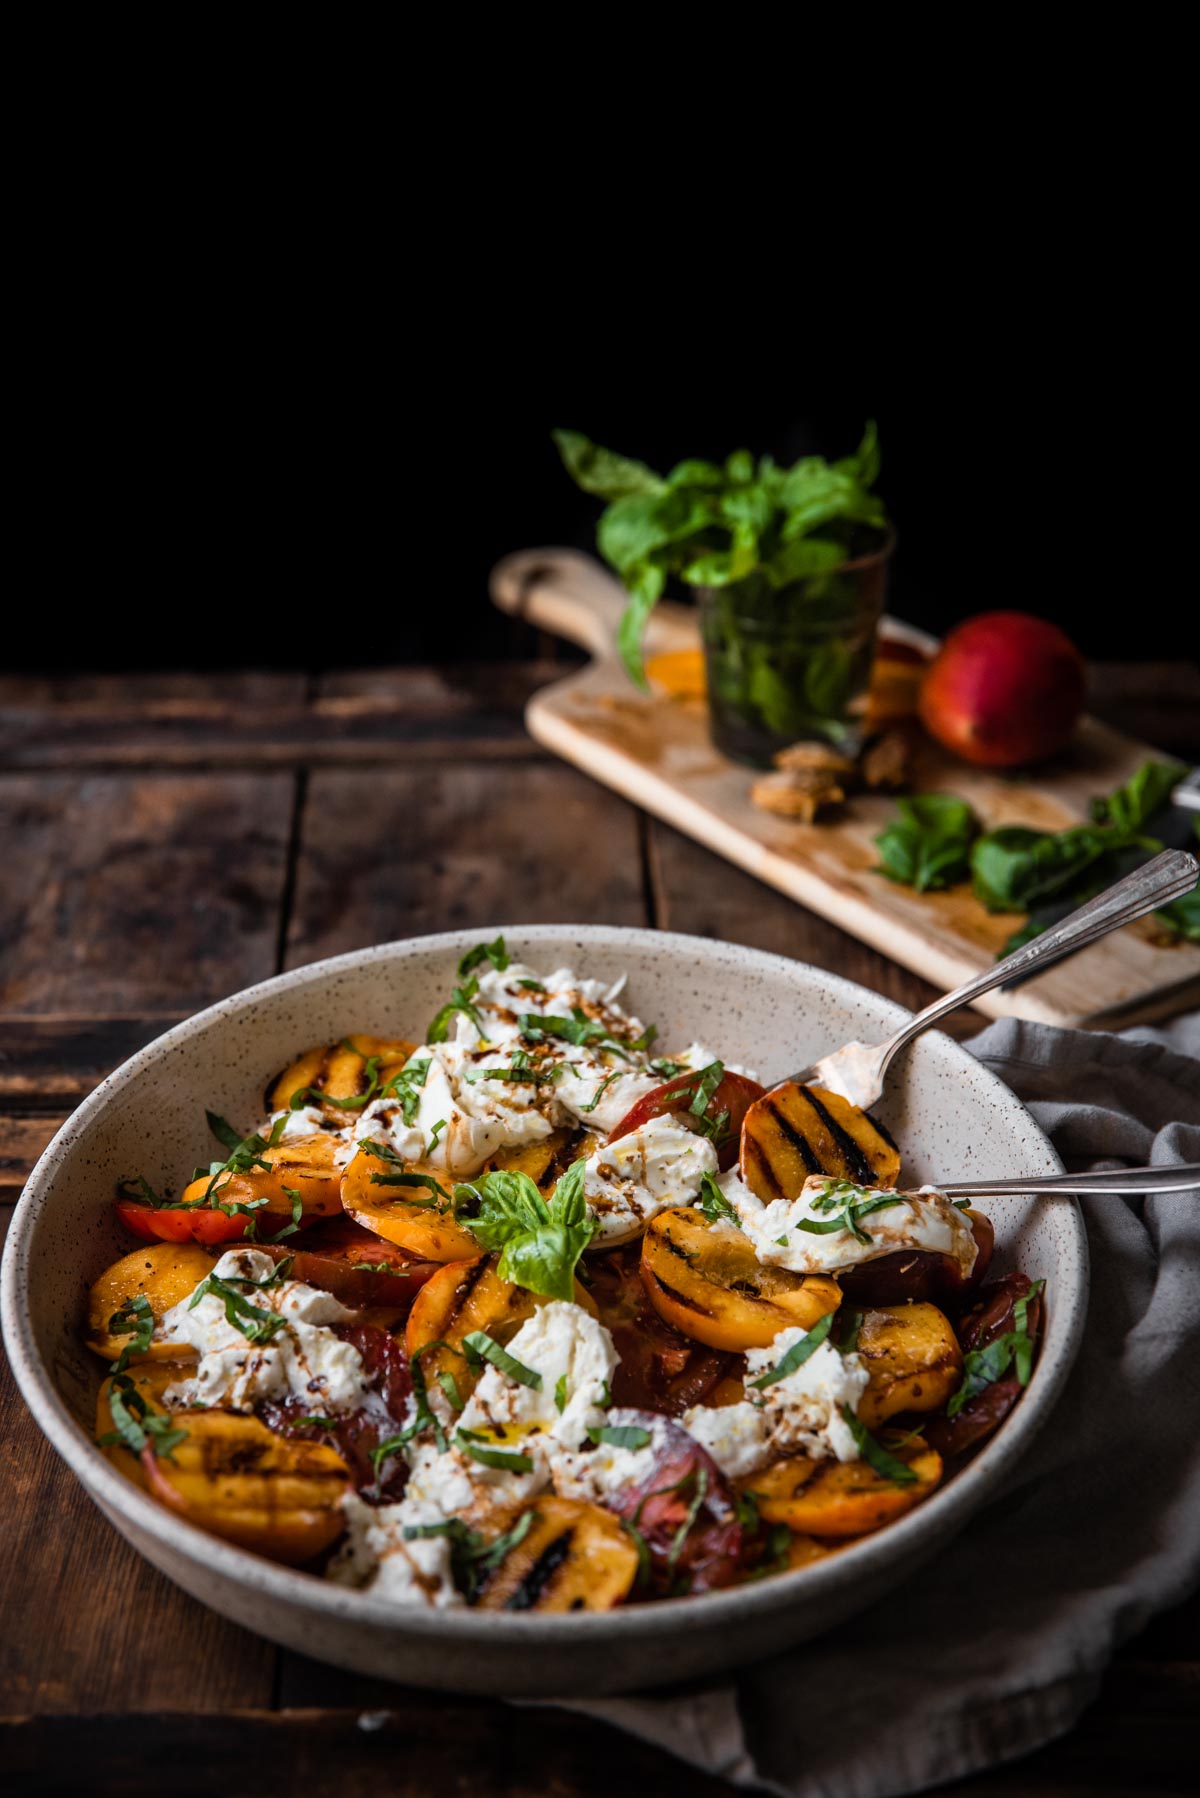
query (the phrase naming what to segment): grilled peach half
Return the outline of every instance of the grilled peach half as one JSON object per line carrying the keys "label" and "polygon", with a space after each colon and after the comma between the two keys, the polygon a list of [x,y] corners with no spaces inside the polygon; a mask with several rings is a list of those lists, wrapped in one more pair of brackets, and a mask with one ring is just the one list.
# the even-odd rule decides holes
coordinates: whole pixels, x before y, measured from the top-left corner
{"label": "grilled peach half", "polygon": [[[262,1208],[267,1214],[292,1216],[294,1191],[300,1193],[304,1217],[335,1215],[340,1208],[340,1170],[335,1159],[339,1145],[333,1136],[323,1132],[265,1147],[260,1159],[269,1165],[217,1176],[212,1197],[224,1205],[267,1201]],[[186,1205],[203,1200],[213,1182],[208,1174],[191,1181],[181,1196]]]}
{"label": "grilled peach half", "polygon": [[762,1519],[769,1523],[784,1524],[796,1532],[821,1538],[844,1539],[875,1531],[907,1512],[934,1490],[942,1476],[942,1458],[919,1437],[903,1443],[883,1445],[916,1476],[907,1484],[877,1474],[866,1462],[811,1461],[803,1457],[788,1457],[753,1477],[752,1487]]}
{"label": "grilled peach half", "polygon": [[479,1246],[471,1232],[455,1220],[450,1196],[452,1185],[443,1169],[403,1168],[361,1146],[341,1177],[341,1206],[358,1224],[404,1249],[408,1254],[428,1261],[451,1263],[477,1255]]}
{"label": "grilled peach half", "polygon": [[275,1435],[255,1417],[217,1411],[183,1411],[177,1421],[188,1432],[167,1457],[155,1455],[152,1447],[143,1451],[142,1466],[148,1491],[177,1515],[207,1532],[289,1565],[302,1564],[332,1545],[345,1527],[340,1501],[350,1489],[349,1469],[339,1454],[323,1444]]}
{"label": "grilled peach half", "polygon": [[841,1302],[838,1283],[830,1276],[803,1276],[759,1262],[750,1240],[733,1224],[709,1221],[696,1209],[684,1208],[664,1212],[652,1219],[643,1238],[641,1275],[654,1307],[665,1320],[681,1332],[712,1347],[732,1352],[768,1346],[781,1330],[794,1325],[807,1330]]}
{"label": "grilled peach half", "polygon": [[[357,1034],[332,1045],[309,1050],[268,1083],[264,1097],[268,1113],[290,1109],[293,1099],[316,1106],[341,1128],[360,1116],[362,1102],[371,1091],[371,1073],[375,1075],[376,1090],[385,1085],[409,1060],[417,1046],[404,1040]],[[337,1105],[341,1097],[360,1101],[349,1108]]]}
{"label": "grilled peach half", "polygon": [[766,1093],[747,1111],[742,1128],[740,1165],[743,1180],[764,1203],[796,1199],[809,1175],[822,1174],[863,1185],[891,1187],[899,1174],[900,1153],[882,1125],[836,1093],[819,1088],[787,1083]]}
{"label": "grilled peach half", "polygon": [[870,1430],[898,1413],[939,1411],[960,1383],[963,1362],[962,1351],[947,1317],[935,1306],[925,1302],[866,1311],[858,1333],[857,1349],[867,1366],[871,1380],[859,1403],[858,1416]]}
{"label": "grilled peach half", "polygon": [[629,1594],[638,1573],[638,1553],[633,1541],[613,1513],[587,1502],[548,1495],[535,1500],[525,1514],[533,1516],[524,1533],[487,1577],[476,1602],[480,1610],[554,1613],[611,1609]]}
{"label": "grilled peach half", "polygon": [[[88,1293],[88,1346],[106,1359],[115,1360],[132,1345],[132,1332],[114,1332],[111,1327],[124,1306],[141,1296],[148,1302],[156,1327],[167,1310],[188,1296],[213,1269],[213,1257],[196,1243],[162,1242],[147,1244],[120,1259],[103,1272]],[[151,1342],[145,1349],[131,1352],[129,1362],[194,1360],[195,1352],[185,1344]],[[128,1321],[137,1321],[136,1313],[130,1312]]]}

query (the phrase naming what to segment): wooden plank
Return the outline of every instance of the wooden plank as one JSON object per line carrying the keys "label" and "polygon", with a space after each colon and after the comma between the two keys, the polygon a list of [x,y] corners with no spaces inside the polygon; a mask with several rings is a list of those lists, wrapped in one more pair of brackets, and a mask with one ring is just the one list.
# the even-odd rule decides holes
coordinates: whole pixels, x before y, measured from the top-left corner
{"label": "wooden plank", "polygon": [[125,1016],[92,1017],[73,1014],[37,1017],[0,1017],[0,1104],[23,1110],[45,1109],[58,1112],[81,1099],[123,1060],[181,1019],[184,1013],[173,1011]]}
{"label": "wooden plank", "polygon": [[18,1116],[0,1113],[0,1203],[11,1203],[19,1197],[33,1167],[54,1134],[64,1120],[64,1116]]}
{"label": "wooden plank", "polygon": [[114,776],[18,775],[0,778],[0,834],[21,849],[0,863],[0,920],[5,941],[0,960],[0,1010],[11,1017],[69,1013],[189,1012],[274,971],[295,788],[291,776],[224,774]]}
{"label": "wooden plank", "polygon": [[735,1787],[686,1768],[663,1752],[615,1734],[598,1722],[551,1710],[519,1713],[495,1703],[451,1701],[429,1694],[396,1710],[241,1711],[218,1722],[190,1716],[140,1716],[134,1722],[118,1718],[16,1718],[0,1728],[5,1770],[16,1786],[46,1798],[77,1798],[82,1789],[101,1798],[169,1793],[175,1798],[265,1798],[264,1794],[297,1792],[309,1798],[442,1798],[458,1792],[465,1798],[610,1798],[615,1789],[667,1798],[733,1798]]}
{"label": "wooden plank", "polygon": [[290,966],[379,941],[447,929],[505,921],[594,921],[637,925],[646,922],[636,816],[633,809],[560,764],[543,763],[524,766],[517,781],[503,765],[471,762],[443,767],[381,771],[365,790],[361,777],[348,771],[318,770],[310,781],[302,821],[301,850],[287,955]]}
{"label": "wooden plank", "polygon": [[564,670],[561,662],[523,665],[466,665],[435,669],[412,667],[338,672],[308,686],[302,676],[76,678],[44,682],[0,681],[0,768],[23,770],[220,767],[291,768],[309,764],[375,765],[436,758],[461,751],[521,761],[542,755],[523,727],[522,711],[531,692]]}
{"label": "wooden plank", "polygon": [[[711,743],[704,700],[634,690],[614,654],[611,627],[623,604],[622,591],[591,559],[566,551],[533,551],[507,558],[493,574],[493,594],[501,606],[568,635],[595,654],[592,664],[534,696],[526,716],[536,739],[605,784],[946,991],[991,964],[1020,919],[986,912],[966,884],[943,893],[919,894],[880,875],[874,839],[895,812],[890,797],[858,794],[830,821],[808,826],[767,813],[751,804],[752,770],[730,763]],[[1014,1015],[1057,1024],[1116,1026],[1182,1011],[1200,998],[1200,947],[1171,940],[1148,919],[1114,934],[1018,989],[985,994],[978,1007],[991,1016]],[[1005,776],[955,762],[928,739],[921,747],[915,781],[922,790],[955,792],[970,803],[986,829],[1013,823],[1057,830],[1087,816],[1090,798],[1124,783],[1154,751],[1092,720],[1083,719],[1069,752],[1032,776]],[[652,620],[650,650],[699,652],[694,614],[674,606]]]}
{"label": "wooden plank", "polygon": [[[261,1711],[248,1705],[217,1721],[205,1716],[143,1713],[134,1718],[11,1715],[0,1730],[5,1769],[15,1783],[48,1798],[74,1798],[80,1790],[138,1798],[168,1789],[178,1798],[260,1798],[263,1792],[303,1790],[306,1798],[371,1798],[385,1790],[399,1798],[442,1798],[449,1792],[471,1793],[471,1798],[610,1798],[614,1791],[653,1793],[658,1798],[731,1798],[743,1788],[698,1772],[652,1747],[589,1718],[553,1709],[516,1711],[488,1701],[466,1702],[438,1695],[394,1694],[391,1705]],[[1124,1798],[1190,1794],[1194,1790],[1197,1678],[1196,1668],[1125,1669],[1109,1674],[1102,1696],[1073,1733],[1024,1758],[939,1788],[949,1798],[1077,1798],[1081,1792]]]}
{"label": "wooden plank", "polygon": [[[172,1586],[116,1534],[36,1427],[5,1361],[0,1368],[0,1497],[0,1585],[10,1626],[0,1632],[0,1701],[7,1712],[54,1713],[174,1710],[215,1712],[238,1705],[269,1705],[277,1650],[221,1618]],[[96,1789],[93,1776],[76,1767],[77,1785]],[[0,1214],[0,1233],[9,1220]]]}

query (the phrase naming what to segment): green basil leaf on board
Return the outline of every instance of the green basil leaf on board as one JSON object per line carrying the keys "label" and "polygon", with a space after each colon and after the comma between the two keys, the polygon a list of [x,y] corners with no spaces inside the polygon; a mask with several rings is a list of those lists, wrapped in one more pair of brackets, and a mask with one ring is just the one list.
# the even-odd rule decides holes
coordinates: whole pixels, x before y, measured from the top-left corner
{"label": "green basil leaf on board", "polygon": [[[1009,955],[1163,850],[1165,837],[1179,844],[1191,833],[1200,838],[1200,819],[1181,825],[1179,808],[1170,807],[1170,795],[1182,772],[1177,763],[1147,762],[1116,792],[1092,799],[1090,821],[1054,833],[1011,824],[982,834],[966,801],[942,793],[897,800],[897,815],[876,840],[882,873],[919,891],[937,890],[970,877],[975,895],[990,912],[1027,913],[1026,921],[1006,940],[999,955]],[[1153,916],[1168,934],[1200,942],[1200,888],[1161,908]]]}
{"label": "green basil leaf on board", "polygon": [[967,878],[972,843],[980,827],[969,804],[949,794],[931,793],[897,800],[897,817],[874,839],[880,854],[880,870],[899,883],[913,886],[919,892],[943,889]]}

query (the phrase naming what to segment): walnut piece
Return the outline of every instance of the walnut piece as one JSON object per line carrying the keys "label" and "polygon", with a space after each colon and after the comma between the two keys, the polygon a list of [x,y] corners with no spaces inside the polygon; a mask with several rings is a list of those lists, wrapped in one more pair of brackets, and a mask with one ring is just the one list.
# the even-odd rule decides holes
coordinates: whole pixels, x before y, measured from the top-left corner
{"label": "walnut piece", "polygon": [[799,773],[818,772],[837,777],[853,775],[854,769],[853,761],[829,745],[818,742],[802,741],[791,745],[777,752],[772,758],[776,767],[783,771]]}
{"label": "walnut piece", "polygon": [[781,816],[805,823],[814,823],[819,811],[841,804],[845,797],[844,790],[832,772],[813,768],[784,770],[764,775],[755,782],[751,790],[751,800],[760,808]]}

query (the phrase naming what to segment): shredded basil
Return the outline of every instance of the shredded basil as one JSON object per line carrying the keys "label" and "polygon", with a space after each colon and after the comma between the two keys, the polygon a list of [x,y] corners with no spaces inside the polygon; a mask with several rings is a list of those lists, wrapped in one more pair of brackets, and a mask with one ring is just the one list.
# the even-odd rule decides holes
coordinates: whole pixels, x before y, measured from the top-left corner
{"label": "shredded basil", "polygon": [[565,1373],[556,1382],[554,1398],[557,1411],[561,1414],[565,1411],[568,1401],[568,1386],[567,1377]]}
{"label": "shredded basil", "polygon": [[535,1465],[531,1456],[483,1446],[476,1438],[476,1433],[460,1429],[456,1433],[455,1440],[461,1451],[481,1464],[490,1468],[522,1473],[532,1471]]}
{"label": "shredded basil", "polygon": [[522,1542],[537,1519],[538,1513],[532,1509],[522,1513],[510,1530],[493,1540],[470,1528],[457,1517],[442,1522],[404,1526],[403,1535],[405,1540],[446,1537],[451,1545],[451,1569],[456,1587],[471,1603],[489,1574]]}
{"label": "shredded basil", "polygon": [[441,1388],[452,1408],[455,1412],[461,1412],[465,1406],[465,1402],[461,1396],[457,1383],[452,1372],[448,1370],[438,1371],[436,1378]]}
{"label": "shredded basil", "polygon": [[409,1127],[415,1122],[420,1102],[420,1089],[424,1086],[431,1064],[431,1058],[411,1061],[394,1075],[381,1090],[380,1099],[394,1098],[399,1104],[404,1124]]}
{"label": "shredded basil", "polygon": [[533,1390],[541,1390],[543,1381],[541,1373],[530,1368],[511,1355],[492,1337],[485,1331],[474,1331],[463,1337],[463,1348],[469,1360],[486,1360],[513,1380]]}
{"label": "shredded basil", "polygon": [[761,1376],[751,1382],[752,1387],[759,1390],[765,1389],[786,1378],[808,1360],[828,1337],[831,1330],[835,1313],[830,1311],[821,1317],[802,1339],[789,1348],[778,1363]]}
{"label": "shredded basil", "polygon": [[149,1446],[155,1455],[173,1459],[173,1449],[187,1437],[189,1432],[175,1427],[169,1414],[152,1411],[128,1374],[116,1374],[111,1380],[108,1392],[108,1401],[115,1428],[97,1438],[97,1446],[121,1445],[139,1457]]}
{"label": "shredded basil", "polygon": [[465,954],[458,963],[457,971],[460,979],[464,979],[485,962],[490,961],[497,972],[504,972],[509,967],[511,958],[507,951],[505,940],[501,933],[492,943],[480,943]]}
{"label": "shredded basil", "polygon": [[601,1444],[616,1448],[637,1451],[647,1446],[652,1439],[651,1432],[639,1426],[628,1425],[589,1426],[587,1433],[590,1440],[597,1445]]}
{"label": "shredded basil", "polygon": [[108,1331],[114,1335],[130,1335],[132,1340],[123,1347],[113,1369],[114,1374],[123,1374],[133,1357],[145,1354],[151,1344],[155,1326],[155,1317],[149,1301],[144,1293],[139,1292],[126,1299],[109,1320]]}
{"label": "shredded basil", "polygon": [[203,1297],[210,1294],[223,1301],[227,1322],[253,1343],[268,1343],[285,1325],[286,1319],[280,1314],[251,1304],[237,1289],[237,1285],[260,1286],[270,1285],[283,1276],[278,1272],[270,1278],[261,1282],[239,1280],[235,1283],[215,1275],[208,1276],[194,1291],[188,1309],[194,1309]]}
{"label": "shredded basil", "polygon": [[696,1520],[707,1493],[708,1483],[707,1469],[700,1467],[695,1476],[695,1493],[685,1517],[674,1538],[667,1559],[668,1572],[673,1572],[688,1535]]}
{"label": "shredded basil", "polygon": [[711,1173],[705,1173],[702,1177],[700,1194],[695,1207],[712,1222],[728,1222],[743,1230],[741,1219]]}
{"label": "shredded basil", "polygon": [[472,976],[461,985],[453,989],[450,1000],[438,1012],[429,1027],[426,1040],[432,1044],[447,1040],[450,1021],[459,1012],[469,1018],[482,1037],[484,1033],[481,1015],[472,1002],[478,993],[478,979]]}
{"label": "shredded basil", "polygon": [[591,1101],[586,1104],[579,1104],[575,1107],[580,1113],[589,1114],[595,1111],[602,1096],[612,1082],[622,1077],[624,1070],[618,1068],[609,1073],[598,1085]]}
{"label": "shredded basil", "polygon": [[843,1404],[840,1408],[842,1416],[852,1434],[861,1456],[876,1473],[896,1484],[905,1485],[917,1482],[918,1476],[912,1467],[896,1458],[877,1440],[860,1420],[848,1404]]}
{"label": "shredded basil", "polygon": [[1027,1385],[1031,1376],[1034,1343],[1028,1328],[1028,1309],[1031,1302],[1043,1289],[1045,1281],[1040,1279],[1032,1284],[1028,1292],[1015,1301],[1013,1308],[1013,1329],[983,1347],[969,1352],[964,1358],[962,1382],[947,1404],[946,1415],[952,1419],[975,1397],[989,1385],[1005,1377],[1011,1368],[1022,1387]]}

